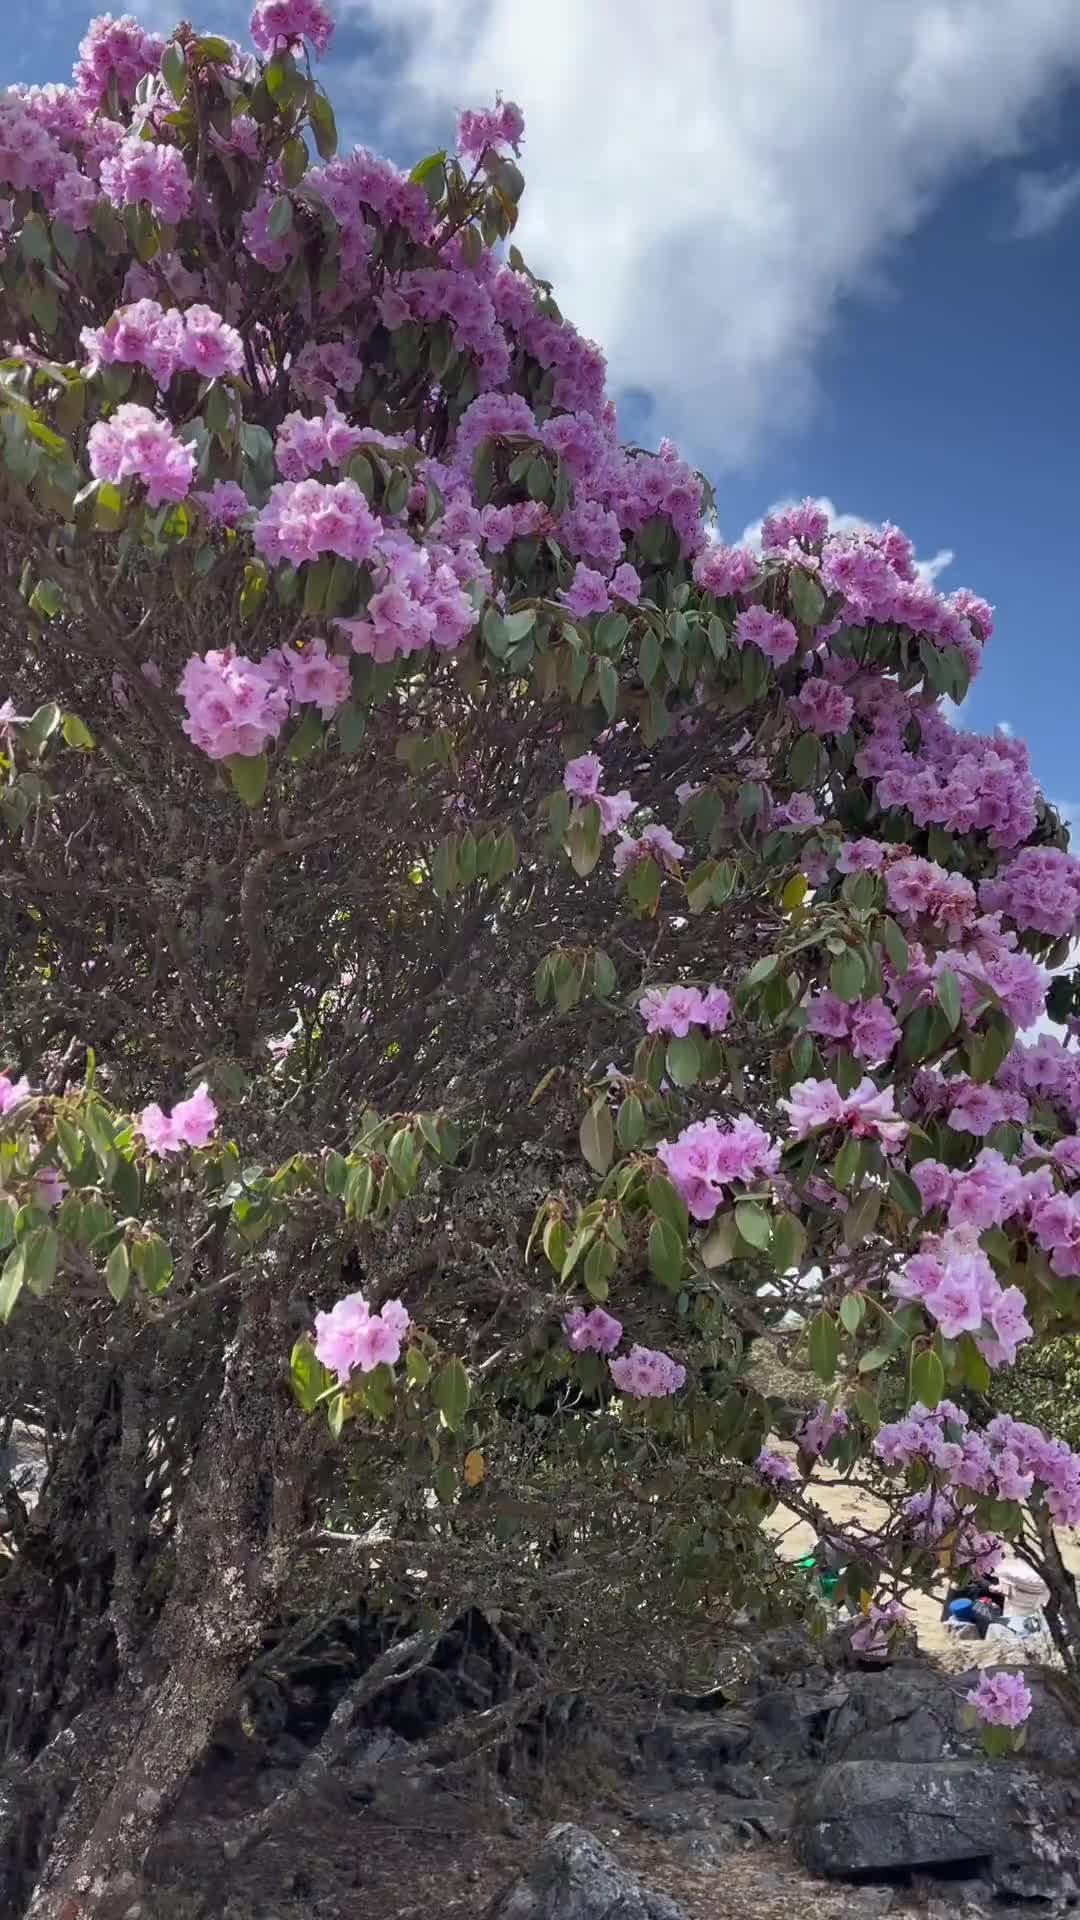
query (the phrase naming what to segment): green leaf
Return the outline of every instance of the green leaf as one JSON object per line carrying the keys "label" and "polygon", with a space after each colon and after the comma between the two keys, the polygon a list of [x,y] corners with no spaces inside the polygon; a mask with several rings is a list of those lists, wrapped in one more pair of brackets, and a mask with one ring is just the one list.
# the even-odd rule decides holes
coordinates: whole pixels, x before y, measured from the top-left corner
{"label": "green leaf", "polygon": [[775,973],[779,965],[779,955],[770,952],[757,961],[743,979],[740,990],[744,992],[761,984]]}
{"label": "green leaf", "polygon": [[713,1269],[727,1264],[735,1254],[739,1236],[734,1213],[730,1212],[720,1217],[701,1244],[699,1251],[704,1266],[708,1269]]}
{"label": "green leaf", "polygon": [[628,1150],[638,1145],[645,1133],[645,1120],[641,1102],[637,1094],[631,1093],[621,1102],[616,1121],[616,1135],[619,1145]]}
{"label": "green leaf", "polygon": [[944,969],[937,979],[935,989],[936,998],[949,1024],[950,1029],[956,1029],[961,1017],[961,1003],[958,983],[956,977],[951,970]]}
{"label": "green leaf", "polygon": [[183,101],[187,89],[188,75],[186,61],[181,48],[174,42],[170,42],[165,48],[160,61],[160,71],[174,99],[178,103]]}
{"label": "green leaf", "polygon": [[865,1240],[876,1224],[881,1204],[881,1194],[877,1188],[871,1187],[865,1190],[849,1207],[843,1218],[843,1239],[848,1248],[854,1248]]}
{"label": "green leaf", "polygon": [[292,764],[300,764],[312,754],[323,739],[323,724],[318,709],[314,706],[308,706],[305,710],[301,721],[290,739],[287,751],[287,757]]}
{"label": "green leaf", "polygon": [[909,959],[908,944],[900,928],[891,917],[883,916],[881,925],[885,947],[890,962],[898,976],[904,977],[908,971]]}
{"label": "green leaf", "polygon": [[691,1087],[698,1081],[701,1067],[701,1055],[697,1040],[689,1033],[684,1036],[676,1036],[669,1041],[666,1056],[667,1073],[672,1082],[679,1087]]}
{"label": "green leaf", "polygon": [[267,219],[267,233],[272,240],[279,241],[284,239],[290,232],[293,226],[294,214],[292,201],[287,194],[280,194],[274,200]]}
{"label": "green leaf", "polygon": [[316,1356],[309,1340],[303,1338],[294,1345],[290,1358],[290,1379],[295,1396],[302,1410],[307,1413],[313,1412],[330,1385],[332,1377]]}
{"label": "green leaf", "polygon": [[812,1320],[809,1329],[809,1357],[814,1373],[824,1382],[830,1382],[835,1376],[839,1357],[839,1337],[836,1323],[831,1314],[823,1309]]}
{"label": "green leaf", "polygon": [[653,1219],[649,1232],[648,1247],[648,1258],[650,1270],[661,1284],[670,1290],[676,1290],[682,1278],[684,1255],[682,1241],[669,1222],[658,1217]]}
{"label": "green leaf", "polygon": [[286,142],[282,151],[280,163],[283,177],[288,187],[295,188],[303,178],[308,166],[308,150],[303,140],[297,136],[293,136]]}
{"label": "green leaf", "polygon": [[681,1241],[685,1242],[688,1233],[689,1217],[685,1202],[665,1175],[656,1174],[647,1183],[647,1199],[654,1213],[674,1228]]}
{"label": "green leaf", "polygon": [[151,1234],[144,1240],[135,1240],[132,1250],[132,1259],[135,1269],[147,1291],[158,1295],[166,1289],[172,1277],[173,1265],[171,1252],[167,1244],[157,1234]]}
{"label": "green leaf", "polygon": [[822,616],[825,603],[825,597],[817,580],[798,568],[792,568],[789,579],[789,590],[792,606],[798,620],[807,626],[816,627]]}
{"label": "green leaf", "polygon": [[335,723],[342,751],[348,755],[358,749],[364,738],[366,730],[366,713],[349,700],[340,708],[335,718]]}
{"label": "green leaf", "polygon": [[772,1236],[772,1222],[770,1216],[754,1202],[744,1201],[736,1204],[735,1217],[740,1236],[750,1246],[759,1251],[765,1250],[769,1246]]}
{"label": "green leaf", "polygon": [[910,1373],[909,1404],[921,1403],[930,1410],[936,1408],[944,1393],[945,1383],[944,1371],[941,1360],[932,1348],[924,1348],[913,1354]]}
{"label": "green leaf", "polygon": [[407,1349],[405,1358],[406,1374],[410,1384],[422,1389],[430,1382],[432,1371],[430,1363],[420,1347],[412,1345]]}
{"label": "green leaf", "polygon": [[443,1422],[451,1432],[459,1431],[464,1421],[471,1402],[471,1390],[468,1376],[460,1360],[455,1356],[448,1361],[437,1377],[432,1390],[432,1398],[442,1417]]}
{"label": "green leaf", "polygon": [[786,1273],[797,1267],[805,1250],[807,1234],[803,1224],[795,1215],[785,1211],[774,1217],[772,1224],[772,1234],[769,1252],[773,1263],[778,1273]]}
{"label": "green leaf", "polygon": [[24,1277],[32,1293],[38,1297],[43,1297],[50,1289],[55,1278],[59,1248],[57,1231],[51,1226],[43,1226],[33,1230],[21,1244],[24,1254]]}
{"label": "green leaf", "polygon": [[584,1281],[586,1289],[592,1299],[598,1302],[606,1300],[609,1294],[609,1280],[614,1269],[616,1257],[614,1249],[605,1241],[596,1241],[586,1259],[584,1269]]}
{"label": "green leaf", "polygon": [[329,160],[336,152],[338,139],[335,115],[329,99],[320,89],[313,88],[309,95],[309,118],[319,154],[323,160]]}
{"label": "green leaf", "polygon": [[866,970],[862,957],[854,948],[848,947],[834,958],[830,970],[830,986],[833,993],[844,1002],[851,1002],[858,998],[866,985]]}
{"label": "green leaf", "polygon": [[88,751],[92,750],[95,744],[94,737],[90,730],[79,716],[73,713],[68,713],[63,716],[62,728],[63,738],[68,746],[77,750]]}
{"label": "green leaf", "polygon": [[618,706],[618,678],[615,667],[610,660],[602,659],[598,665],[596,674],[599,696],[609,722],[613,723],[616,717]]}
{"label": "green leaf", "polygon": [[834,1183],[840,1189],[848,1187],[858,1174],[862,1161],[862,1148],[860,1140],[854,1134],[849,1134],[845,1139],[834,1160],[831,1171]]}
{"label": "green leaf", "polygon": [[265,793],[268,779],[268,762],[265,752],[252,756],[231,755],[226,762],[235,792],[250,809],[259,805]]}
{"label": "green leaf", "polygon": [[16,1246],[9,1255],[0,1274],[0,1324],[7,1325],[25,1283],[25,1241]]}
{"label": "green leaf", "polygon": [[845,1330],[852,1336],[856,1334],[864,1316],[865,1304],[862,1295],[855,1293],[850,1293],[844,1296],[840,1306],[840,1320]]}
{"label": "green leaf", "polygon": [[606,1095],[602,1096],[595,1101],[582,1121],[579,1133],[581,1150],[587,1162],[598,1175],[602,1176],[609,1170],[614,1154],[614,1130]]}
{"label": "green leaf", "polygon": [[108,1258],[106,1268],[106,1281],[109,1293],[117,1304],[122,1303],[129,1291],[131,1279],[129,1254],[125,1243],[122,1239],[112,1250]]}
{"label": "green leaf", "polygon": [[339,1152],[332,1150],[327,1153],[323,1168],[324,1182],[327,1193],[334,1198],[341,1198],[344,1193],[350,1170],[348,1163]]}
{"label": "green leaf", "polygon": [[897,1169],[890,1174],[888,1190],[890,1198],[905,1212],[918,1217],[924,1210],[921,1195],[915,1182],[906,1174]]}

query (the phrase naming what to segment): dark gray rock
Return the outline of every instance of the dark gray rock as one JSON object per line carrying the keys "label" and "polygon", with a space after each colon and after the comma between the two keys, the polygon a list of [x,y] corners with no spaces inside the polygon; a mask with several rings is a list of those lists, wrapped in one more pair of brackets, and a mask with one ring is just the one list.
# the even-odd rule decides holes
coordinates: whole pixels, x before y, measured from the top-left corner
{"label": "dark gray rock", "polygon": [[643,1768],[650,1773],[661,1774],[674,1783],[691,1786],[716,1779],[721,1769],[742,1759],[751,1745],[751,1726],[744,1717],[728,1713],[707,1712],[700,1714],[671,1714],[660,1719],[638,1735],[638,1747]]}
{"label": "dark gray rock", "polygon": [[748,1800],[706,1789],[695,1791],[678,1790],[644,1800],[624,1808],[625,1816],[638,1826],[667,1835],[682,1835],[695,1832],[728,1833],[734,1846],[776,1844],[786,1836],[791,1823],[791,1804],[779,1798]]}
{"label": "dark gray rock", "polygon": [[[966,1693],[978,1681],[979,1672],[949,1676],[922,1665],[899,1663],[880,1672],[852,1674],[845,1679],[844,1700],[827,1724],[822,1747],[827,1761],[855,1759],[923,1762],[982,1756],[979,1731],[962,1725],[962,1710]],[[1033,1711],[1026,1730],[1025,1760],[1037,1761],[1068,1776],[1080,1778],[1080,1728],[1071,1717],[1052,1678],[1031,1668],[1024,1675],[1033,1696]]]}
{"label": "dark gray rock", "polygon": [[586,1830],[568,1823],[551,1828],[531,1868],[489,1907],[489,1920],[687,1920],[683,1909],[666,1896],[649,1890]]}
{"label": "dark gray rock", "polygon": [[846,1761],[827,1767],[796,1809],[792,1838],[798,1855],[811,1870],[835,1879],[859,1879],[878,1874],[967,1865],[983,1876],[996,1895],[1045,1900],[1080,1894],[1080,1790],[1069,1781],[1027,1766],[963,1759],[923,1763]]}

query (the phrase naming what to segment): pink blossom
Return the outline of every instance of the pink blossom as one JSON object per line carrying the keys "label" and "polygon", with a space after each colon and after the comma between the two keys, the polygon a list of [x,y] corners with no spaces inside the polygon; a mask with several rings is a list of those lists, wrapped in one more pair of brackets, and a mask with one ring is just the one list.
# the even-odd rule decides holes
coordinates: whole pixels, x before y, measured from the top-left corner
{"label": "pink blossom", "polygon": [[755,1461],[755,1468],[760,1476],[778,1485],[791,1483],[797,1480],[799,1476],[795,1467],[791,1461],[777,1451],[767,1448],[762,1448]]}
{"label": "pink blossom", "polygon": [[743,590],[755,579],[760,569],[759,559],[750,548],[732,548],[710,542],[702,549],[694,563],[693,576],[696,583],[717,598],[727,598]]}
{"label": "pink blossom", "polygon": [[53,1165],[39,1168],[34,1178],[34,1188],[35,1198],[38,1204],[51,1210],[60,1204],[69,1189],[68,1184]]}
{"label": "pink blossom", "polygon": [[272,659],[262,663],[250,662],[231,648],[189,658],[179,686],[188,712],[182,726],[197,747],[217,761],[236,754],[245,757],[256,755],[276,739],[288,717],[289,702]]}
{"label": "pink blossom", "polygon": [[205,1146],[217,1122],[217,1112],[204,1081],[188,1098],[177,1103],[167,1116],[156,1102],[142,1110],[138,1125],[150,1153],[161,1156],[176,1152],[186,1146],[195,1148]]}
{"label": "pink blossom", "polygon": [[895,1114],[895,1089],[891,1085],[880,1091],[867,1076],[849,1095],[844,1097],[831,1079],[806,1080],[793,1086],[789,1097],[778,1102],[789,1113],[790,1132],[797,1140],[824,1126],[844,1126],[857,1136],[878,1138],[887,1148],[898,1144],[907,1134],[907,1124]]}
{"label": "pink blossom", "polygon": [[791,658],[797,650],[799,644],[796,629],[789,620],[769,612],[764,606],[754,605],[737,615],[731,643],[738,647],[748,644],[754,644],[773,665],[779,667]]}
{"label": "pink blossom", "polygon": [[578,562],[570,589],[560,590],[558,598],[575,617],[585,618],[595,614],[601,614],[610,610],[610,597],[603,575]]}
{"label": "pink blossom", "polygon": [[598,1306],[586,1313],[580,1308],[574,1308],[564,1317],[563,1324],[570,1348],[576,1352],[591,1350],[607,1355],[615,1351],[621,1341],[623,1330],[622,1323]]}
{"label": "pink blossom", "polygon": [[402,1341],[411,1324],[410,1317],[400,1300],[389,1301],[379,1313],[372,1314],[362,1294],[356,1293],[337,1301],[330,1313],[320,1312],[315,1315],[315,1353],[321,1364],[336,1375],[340,1386],[345,1386],[354,1371],[368,1373],[380,1365],[394,1365],[400,1357]]}
{"label": "pink blossom", "polygon": [[563,781],[564,789],[574,797],[584,800],[595,800],[599,795],[602,769],[599,757],[593,753],[587,753],[568,762],[564,770]]}
{"label": "pink blossom", "polygon": [[664,1352],[651,1350],[635,1344],[628,1354],[608,1361],[613,1382],[621,1393],[637,1398],[666,1397],[682,1388],[686,1379],[686,1368]]}
{"label": "pink blossom", "polygon": [[901,1602],[892,1599],[883,1606],[872,1603],[852,1632],[850,1644],[853,1651],[870,1655],[886,1653],[891,1639],[898,1630],[902,1631],[910,1626],[910,1616]]}
{"label": "pink blossom", "polygon": [[646,827],[636,839],[625,837],[616,845],[613,856],[616,873],[620,875],[631,865],[640,860],[651,856],[664,865],[674,866],[685,856],[685,850],[662,825],[653,824]]}
{"label": "pink blossom", "polygon": [[965,1695],[966,1700],[974,1707],[980,1719],[987,1724],[1013,1728],[1022,1725],[1030,1716],[1033,1703],[1032,1696],[1020,1671],[983,1672],[976,1686]]}
{"label": "pink blossom", "polygon": [[801,727],[820,735],[845,733],[850,724],[854,710],[854,700],[839,686],[826,678],[816,677],[807,681],[791,705]]}
{"label": "pink blossom", "polygon": [[637,571],[630,563],[623,563],[616,568],[610,583],[610,591],[615,597],[636,606],[640,599],[642,583]]}
{"label": "pink blossom", "polygon": [[192,448],[178,441],[168,423],[158,420],[146,408],[126,402],[108,419],[92,425],[88,438],[89,465],[95,478],[119,484],[131,478],[144,482],[149,506],[182,499],[189,490],[196,460]]}
{"label": "pink blossom", "polygon": [[102,162],[100,177],[103,190],[114,205],[120,207],[146,202],[160,219],[171,225],[179,223],[191,210],[192,184],[183,155],[178,148],[144,140],[136,134],[124,139],[116,154]]}
{"label": "pink blossom", "polygon": [[218,313],[206,305],[196,304],[187,309],[183,316],[183,342],[181,348],[181,364],[208,379],[216,379],[228,375],[241,375],[244,369],[243,342],[237,330],[225,322]]}
{"label": "pink blossom", "polygon": [[131,101],[140,80],[158,69],[164,43],[160,38],[145,31],[131,14],[115,19],[107,13],[93,19],[79,47],[79,58],[73,74],[76,96],[94,110],[102,105],[111,82],[115,83],[118,98],[122,102]]}
{"label": "pink blossom", "polygon": [[960,1089],[953,1099],[948,1116],[948,1124],[954,1129],[983,1137],[1006,1118],[1006,1107],[1001,1093],[995,1088],[958,1076],[950,1085]]}
{"label": "pink blossom", "polygon": [[508,148],[518,153],[524,132],[524,117],[520,108],[512,101],[505,102],[497,98],[495,109],[463,111],[459,116],[457,132],[457,150],[463,158],[479,161],[488,150],[503,152]]}
{"label": "pink blossom", "polygon": [[982,881],[979,891],[980,902],[986,909],[1007,915],[1022,930],[1032,929],[1053,936],[1073,935],[1080,926],[1080,860],[1074,855],[1046,847],[1024,847],[994,878]]}
{"label": "pink blossom", "polygon": [[280,45],[291,47],[306,38],[320,56],[325,52],[334,31],[333,17],[321,0],[257,0],[249,20],[249,30],[253,44],[268,59]]}
{"label": "pink blossom", "polygon": [[202,509],[209,519],[222,526],[233,528],[253,509],[242,487],[237,482],[218,480],[208,490],[194,491],[191,497]]}
{"label": "pink blossom", "polygon": [[823,1400],[812,1415],[807,1417],[801,1424],[796,1435],[798,1446],[802,1452],[814,1458],[820,1457],[835,1437],[848,1429],[849,1424],[847,1412],[842,1408],[830,1408]]}
{"label": "pink blossom", "polygon": [[339,655],[328,655],[325,639],[318,637],[305,643],[302,653],[287,652],[286,657],[290,674],[292,699],[298,705],[310,704],[316,706],[324,720],[329,720],[348,699],[351,691],[351,680],[348,660]]}
{"label": "pink blossom", "polygon": [[0,1073],[0,1116],[18,1106],[30,1096],[29,1082],[25,1076],[13,1081],[6,1073]]}
{"label": "pink blossom", "polygon": [[656,1148],[657,1156],[692,1216],[699,1221],[710,1221],[724,1198],[724,1187],[737,1183],[748,1185],[761,1176],[772,1177],[779,1165],[780,1153],[762,1129],[746,1115],[742,1115],[726,1130],[713,1119],[695,1122],[683,1130],[674,1142],[661,1141]]}

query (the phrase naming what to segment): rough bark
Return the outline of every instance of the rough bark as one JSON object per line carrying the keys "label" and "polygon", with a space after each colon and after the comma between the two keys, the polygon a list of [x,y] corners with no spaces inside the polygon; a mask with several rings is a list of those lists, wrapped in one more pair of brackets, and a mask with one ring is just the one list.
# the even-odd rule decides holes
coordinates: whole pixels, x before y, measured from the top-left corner
{"label": "rough bark", "polygon": [[176,1560],[171,1593],[149,1641],[120,1682],[106,1726],[96,1742],[96,1759],[81,1775],[60,1821],[49,1858],[27,1910],[27,1920],[118,1920],[136,1901],[143,1863],[154,1834],[226,1711],[282,1589],[292,1546],[302,1528],[305,1497],[317,1443],[273,1376],[281,1338],[275,1335],[274,1285],[265,1275],[249,1283],[217,1406],[186,1489],[178,1518]]}

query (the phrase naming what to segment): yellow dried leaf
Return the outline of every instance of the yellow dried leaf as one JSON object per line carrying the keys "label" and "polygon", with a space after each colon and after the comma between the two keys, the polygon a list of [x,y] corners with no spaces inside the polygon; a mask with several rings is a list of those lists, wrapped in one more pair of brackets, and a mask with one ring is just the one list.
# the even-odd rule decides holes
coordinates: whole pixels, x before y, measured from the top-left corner
{"label": "yellow dried leaf", "polygon": [[466,1454],[464,1464],[464,1478],[467,1485],[473,1488],[479,1485],[485,1476],[485,1460],[482,1452],[477,1449],[472,1449]]}

